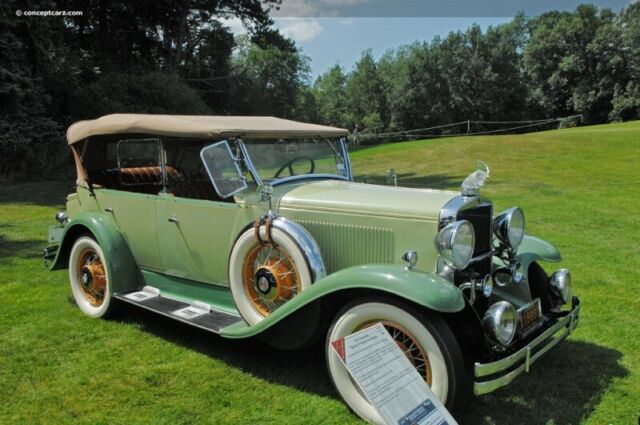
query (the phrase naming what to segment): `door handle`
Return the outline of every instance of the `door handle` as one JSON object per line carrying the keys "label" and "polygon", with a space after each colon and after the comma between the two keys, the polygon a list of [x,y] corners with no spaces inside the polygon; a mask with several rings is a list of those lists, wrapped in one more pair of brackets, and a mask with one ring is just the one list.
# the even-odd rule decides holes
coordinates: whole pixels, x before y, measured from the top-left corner
{"label": "door handle", "polygon": [[179,221],[178,219],[175,215],[168,218],[168,221],[174,223],[178,223]]}
{"label": "door handle", "polygon": [[113,209],[110,207],[106,208],[105,207],[104,211],[109,213],[113,213]]}

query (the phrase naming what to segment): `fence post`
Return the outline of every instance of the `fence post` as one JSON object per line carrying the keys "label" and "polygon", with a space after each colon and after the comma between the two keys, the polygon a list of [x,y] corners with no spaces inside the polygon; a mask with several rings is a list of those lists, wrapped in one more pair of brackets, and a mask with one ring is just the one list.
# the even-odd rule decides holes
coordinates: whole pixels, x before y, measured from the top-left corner
{"label": "fence post", "polygon": [[470,120],[468,120],[467,123],[467,135],[471,134],[470,133]]}

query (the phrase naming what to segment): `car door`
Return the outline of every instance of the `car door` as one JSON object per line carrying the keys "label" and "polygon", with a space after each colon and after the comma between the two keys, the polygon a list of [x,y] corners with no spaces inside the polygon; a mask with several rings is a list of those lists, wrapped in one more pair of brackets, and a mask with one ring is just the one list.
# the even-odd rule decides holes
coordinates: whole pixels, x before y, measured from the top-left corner
{"label": "car door", "polygon": [[112,184],[95,190],[95,197],[100,209],[111,214],[120,231],[127,243],[138,266],[142,268],[153,270],[161,270],[162,266],[157,237],[157,210],[158,194],[163,188],[163,179],[161,169],[161,145],[158,139],[135,139],[133,140],[122,140],[117,143],[117,168],[108,170]]}
{"label": "car door", "polygon": [[162,270],[162,264],[158,246],[156,220],[158,196],[154,195],[106,189],[95,190],[96,200],[101,209],[110,213],[127,243],[138,266],[142,268],[153,270]]}
{"label": "car door", "polygon": [[158,236],[161,255],[165,274],[202,282],[227,285],[228,279],[228,256],[239,229],[246,223],[241,223],[242,212],[240,206],[234,203],[182,198],[163,194],[158,205]]}
{"label": "car door", "polygon": [[[246,183],[241,177],[240,171],[226,142],[220,142],[204,148],[201,155],[207,172],[212,178],[219,200],[190,199],[186,196],[176,196],[168,193],[160,195],[158,206],[158,238],[164,270],[166,274],[201,282],[228,285],[228,257],[235,239],[242,228],[247,224],[246,209],[235,203],[232,195],[246,188]],[[182,185],[196,184],[186,181]]]}

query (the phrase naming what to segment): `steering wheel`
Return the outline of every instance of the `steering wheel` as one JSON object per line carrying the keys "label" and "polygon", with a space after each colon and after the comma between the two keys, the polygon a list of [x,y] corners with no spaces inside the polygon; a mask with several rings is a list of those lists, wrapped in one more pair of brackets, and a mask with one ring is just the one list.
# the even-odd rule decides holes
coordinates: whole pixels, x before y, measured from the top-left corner
{"label": "steering wheel", "polygon": [[304,160],[308,162],[310,166],[310,170],[306,174],[312,174],[315,169],[315,162],[312,158],[305,156],[300,156],[293,158],[282,165],[274,175],[274,178],[278,178],[282,172],[286,169],[288,169],[290,176],[295,176],[294,171],[292,166],[296,161]]}

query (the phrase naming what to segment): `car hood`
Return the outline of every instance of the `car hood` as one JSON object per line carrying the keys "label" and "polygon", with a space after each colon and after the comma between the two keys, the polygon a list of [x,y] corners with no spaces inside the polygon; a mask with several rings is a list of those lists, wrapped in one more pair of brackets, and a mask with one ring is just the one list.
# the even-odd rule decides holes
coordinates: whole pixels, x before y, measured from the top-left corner
{"label": "car hood", "polygon": [[459,192],[426,189],[420,189],[377,185],[331,180],[323,180],[298,186],[284,193],[280,199],[279,204],[280,209],[306,210],[360,214],[361,215],[388,216],[402,218],[437,220],[442,207]]}

